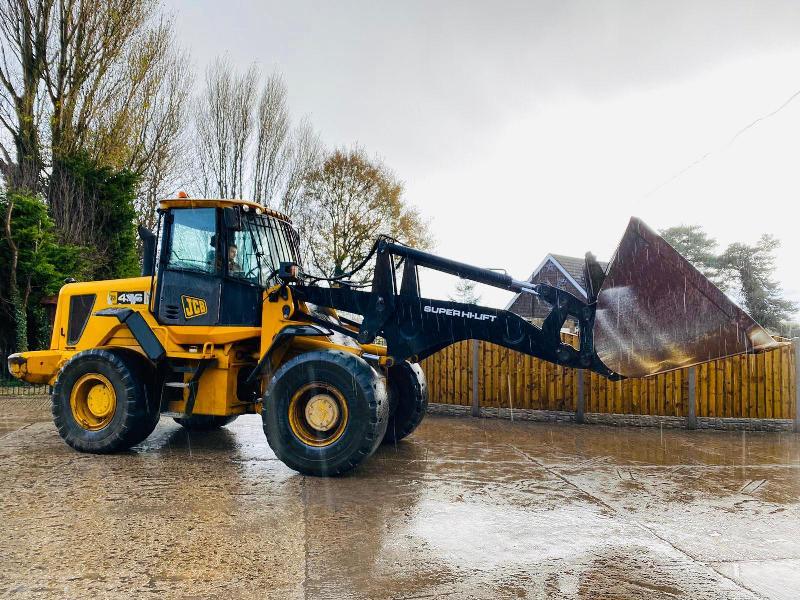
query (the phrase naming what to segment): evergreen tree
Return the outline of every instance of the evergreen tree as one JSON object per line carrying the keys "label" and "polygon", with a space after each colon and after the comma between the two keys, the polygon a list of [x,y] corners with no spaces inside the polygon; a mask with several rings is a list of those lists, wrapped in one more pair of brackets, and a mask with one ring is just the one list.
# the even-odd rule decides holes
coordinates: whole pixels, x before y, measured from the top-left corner
{"label": "evergreen tree", "polygon": [[782,297],[782,289],[773,278],[775,267],[774,251],[780,246],[779,240],[765,233],[756,244],[732,243],[719,258],[723,273],[729,276],[737,282],[743,308],[759,323],[774,330],[780,330],[783,323],[798,309],[798,304]]}
{"label": "evergreen tree", "polygon": [[59,243],[53,224],[44,202],[35,196],[18,192],[8,192],[0,198],[0,213],[9,216],[9,234],[0,240],[0,345],[18,351],[24,351],[31,347],[44,347],[49,342],[48,323],[39,303],[44,296],[57,293],[67,276],[79,277],[85,273],[86,267],[82,248]]}
{"label": "evergreen tree", "polygon": [[786,330],[786,323],[798,308],[798,304],[782,297],[782,287],[774,280],[775,260],[774,252],[780,247],[780,241],[768,234],[763,235],[756,244],[752,245],[737,242],[729,245],[721,254],[716,254],[717,242],[698,225],[682,225],[660,230],[662,237],[721,289],[725,290],[737,297],[740,304],[757,322],[766,327],[779,332]]}
{"label": "evergreen tree", "polygon": [[138,177],[129,170],[117,170],[100,165],[86,154],[80,153],[60,159],[58,172],[53,175],[50,188],[51,208],[57,211],[61,203],[53,201],[53,196],[71,196],[70,209],[67,213],[54,215],[62,238],[67,242],[87,247],[93,267],[88,276],[94,280],[121,278],[135,276],[139,269],[135,229],[136,215],[134,204],[138,182]]}
{"label": "evergreen tree", "polygon": [[719,259],[716,252],[717,246],[717,241],[709,236],[700,225],[680,225],[664,229],[659,232],[664,239],[683,256],[687,259],[703,274],[723,290],[726,281],[721,277]]}
{"label": "evergreen tree", "polygon": [[480,304],[481,296],[475,293],[476,282],[459,278],[459,279],[455,287],[455,295],[450,297],[451,301],[467,304]]}

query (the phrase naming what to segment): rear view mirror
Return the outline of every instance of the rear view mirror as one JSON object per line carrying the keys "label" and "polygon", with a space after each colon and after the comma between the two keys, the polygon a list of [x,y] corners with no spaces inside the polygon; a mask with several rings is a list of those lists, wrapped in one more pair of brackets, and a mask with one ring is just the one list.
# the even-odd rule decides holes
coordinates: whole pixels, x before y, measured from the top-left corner
{"label": "rear view mirror", "polygon": [[242,229],[241,214],[239,208],[223,208],[223,215],[224,225],[227,230],[239,231]]}

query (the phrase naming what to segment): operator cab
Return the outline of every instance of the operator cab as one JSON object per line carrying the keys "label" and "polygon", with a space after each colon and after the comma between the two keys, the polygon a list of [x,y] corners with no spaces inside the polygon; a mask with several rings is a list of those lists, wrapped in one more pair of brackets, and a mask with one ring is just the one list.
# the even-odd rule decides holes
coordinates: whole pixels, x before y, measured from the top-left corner
{"label": "operator cab", "polygon": [[157,263],[158,272],[154,310],[157,319],[161,324],[207,326],[261,326],[261,302],[263,290],[276,284],[280,261],[299,262],[298,237],[286,216],[253,203],[241,201],[178,199],[162,201],[159,211],[161,215],[160,245]]}

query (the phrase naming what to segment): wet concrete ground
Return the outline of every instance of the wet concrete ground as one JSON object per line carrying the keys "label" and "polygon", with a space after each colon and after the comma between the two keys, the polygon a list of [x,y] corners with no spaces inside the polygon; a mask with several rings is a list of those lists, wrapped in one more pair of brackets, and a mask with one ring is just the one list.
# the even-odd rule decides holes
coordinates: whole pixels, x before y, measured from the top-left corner
{"label": "wet concrete ground", "polygon": [[166,418],[147,441],[130,453],[111,456],[80,455],[62,443],[51,423],[46,401],[0,399],[0,597],[21,598],[135,597],[144,598],[798,598],[800,587],[800,436],[786,433],[697,432],[429,417],[408,441],[382,449],[354,474],[334,480],[301,477],[277,461],[265,442],[258,417],[244,417],[219,432],[191,435]]}

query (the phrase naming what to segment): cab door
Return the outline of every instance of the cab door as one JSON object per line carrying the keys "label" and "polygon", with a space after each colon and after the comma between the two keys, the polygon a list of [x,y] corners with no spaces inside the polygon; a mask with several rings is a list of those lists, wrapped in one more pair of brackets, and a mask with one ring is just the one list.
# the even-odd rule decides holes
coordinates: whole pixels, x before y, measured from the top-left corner
{"label": "cab door", "polygon": [[243,225],[241,217],[234,208],[224,208],[222,223],[224,228],[225,252],[223,263],[223,274],[220,305],[220,325],[261,326],[261,302],[264,288],[260,285],[261,261],[254,240],[252,231]]}
{"label": "cab door", "polygon": [[221,241],[218,232],[219,214],[217,208],[186,208],[170,210],[165,217],[164,236],[159,264],[159,274],[156,293],[157,298],[156,317],[160,323],[179,325],[217,325],[220,317],[220,301],[222,286],[222,266]]}

